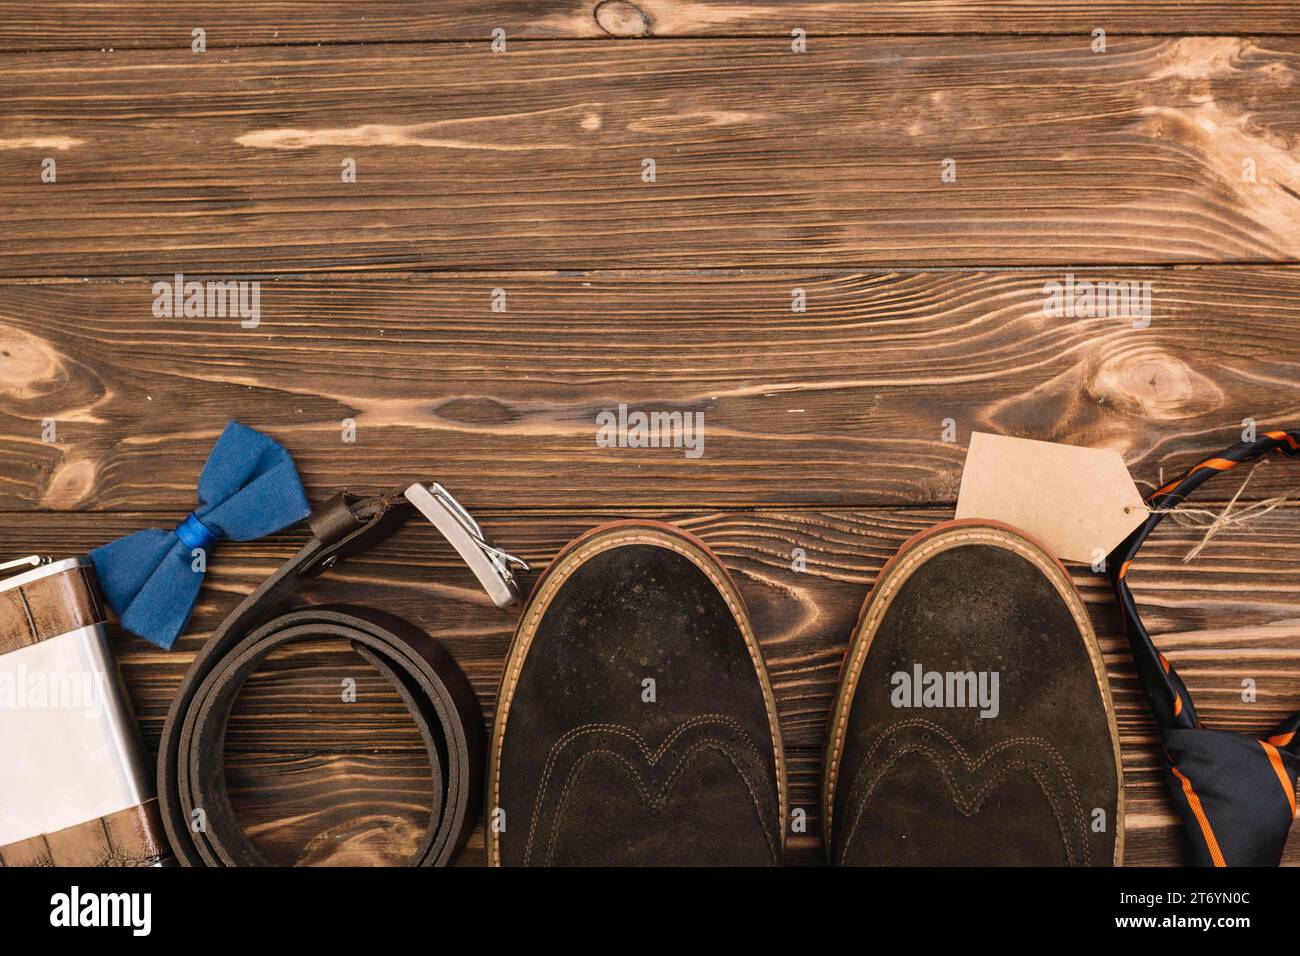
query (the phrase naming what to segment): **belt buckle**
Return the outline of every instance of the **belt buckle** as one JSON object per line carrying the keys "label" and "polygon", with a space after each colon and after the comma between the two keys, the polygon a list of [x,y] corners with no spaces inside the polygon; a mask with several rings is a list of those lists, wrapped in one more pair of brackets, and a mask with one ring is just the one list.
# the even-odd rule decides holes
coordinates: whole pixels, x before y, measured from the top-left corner
{"label": "belt buckle", "polygon": [[417,482],[405,489],[404,497],[434,525],[452,545],[476,576],[497,607],[506,608],[518,602],[522,596],[513,569],[531,571],[527,562],[494,545],[468,511],[440,484],[425,485]]}

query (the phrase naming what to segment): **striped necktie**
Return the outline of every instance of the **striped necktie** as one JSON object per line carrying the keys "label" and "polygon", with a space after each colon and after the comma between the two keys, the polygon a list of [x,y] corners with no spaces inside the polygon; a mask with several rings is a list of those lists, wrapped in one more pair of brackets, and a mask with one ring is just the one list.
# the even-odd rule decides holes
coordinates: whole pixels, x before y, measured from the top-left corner
{"label": "striped necktie", "polygon": [[[1194,862],[1201,866],[1278,866],[1296,810],[1296,782],[1300,767],[1300,712],[1293,714],[1263,738],[1206,728],[1199,719],[1192,698],[1173,666],[1157,649],[1140,618],[1126,576],[1141,544],[1166,515],[1154,512],[1109,557],[1108,562],[1140,682],[1160,726],[1164,747],[1166,780],[1192,846]],[[1174,508],[1211,476],[1275,451],[1292,458],[1300,454],[1300,431],[1272,431],[1252,442],[1244,442],[1198,464],[1180,479],[1161,488],[1148,497],[1148,505],[1157,511]]]}

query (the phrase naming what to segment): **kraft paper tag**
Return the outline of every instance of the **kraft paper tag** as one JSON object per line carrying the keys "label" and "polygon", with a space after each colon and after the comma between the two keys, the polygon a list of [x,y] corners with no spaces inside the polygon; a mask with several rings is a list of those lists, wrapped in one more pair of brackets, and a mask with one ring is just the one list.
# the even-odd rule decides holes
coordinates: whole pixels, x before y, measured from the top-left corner
{"label": "kraft paper tag", "polygon": [[1000,520],[1025,532],[1062,560],[1096,565],[1148,516],[1143,500],[1118,452],[974,432],[971,437],[958,499],[956,517]]}

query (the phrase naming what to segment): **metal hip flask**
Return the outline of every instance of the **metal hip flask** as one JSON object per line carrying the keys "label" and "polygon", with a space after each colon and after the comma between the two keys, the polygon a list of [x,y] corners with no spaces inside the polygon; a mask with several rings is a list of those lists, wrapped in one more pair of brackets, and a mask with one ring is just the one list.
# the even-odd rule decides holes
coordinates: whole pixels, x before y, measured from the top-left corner
{"label": "metal hip flask", "polygon": [[148,767],[138,728],[105,629],[106,616],[89,559],[81,556],[56,561],[34,556],[0,565],[0,605],[0,865],[143,866],[163,864],[169,855],[157,809],[153,776]]}

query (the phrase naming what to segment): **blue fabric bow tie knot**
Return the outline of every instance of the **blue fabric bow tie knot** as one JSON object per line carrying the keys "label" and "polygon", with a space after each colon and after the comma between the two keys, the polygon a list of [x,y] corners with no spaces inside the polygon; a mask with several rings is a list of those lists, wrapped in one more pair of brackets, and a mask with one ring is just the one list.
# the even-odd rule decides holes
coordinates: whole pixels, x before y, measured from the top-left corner
{"label": "blue fabric bow tie knot", "polygon": [[231,420],[216,443],[199,477],[197,493],[198,506],[173,532],[155,528],[135,533],[89,552],[103,595],[118,615],[124,628],[168,650],[187,625],[202,582],[209,549],[220,540],[249,541],[268,535],[304,518],[311,510],[291,456],[279,443],[254,429]]}

